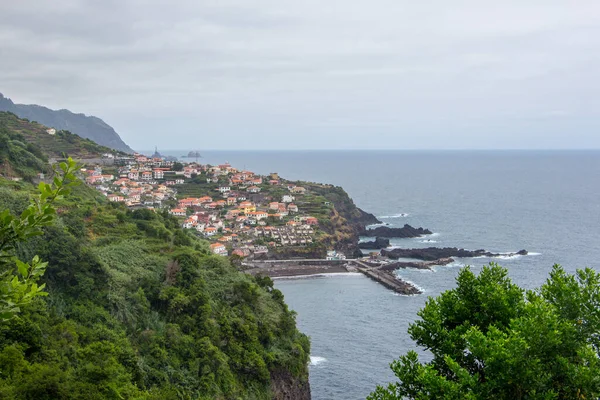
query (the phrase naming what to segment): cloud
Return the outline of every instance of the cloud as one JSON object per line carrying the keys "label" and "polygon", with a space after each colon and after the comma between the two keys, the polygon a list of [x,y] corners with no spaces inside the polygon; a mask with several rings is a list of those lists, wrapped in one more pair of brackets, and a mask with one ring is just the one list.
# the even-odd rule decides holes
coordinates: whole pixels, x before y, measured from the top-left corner
{"label": "cloud", "polygon": [[[236,142],[242,148],[292,148],[302,142],[304,148],[411,146],[421,148],[512,146],[516,139],[532,132],[528,146],[545,146],[534,141],[545,131],[553,135],[552,145],[570,146],[569,124],[581,116],[588,122],[581,128],[592,130],[600,126],[598,97],[600,62],[600,3],[592,0],[579,0],[576,6],[563,1],[545,0],[522,2],[511,0],[494,5],[481,1],[429,2],[378,0],[315,1],[259,0],[252,2],[237,0],[166,1],[116,0],[98,2],[63,0],[48,2],[25,0],[0,5],[0,90],[18,102],[35,103],[101,116],[135,147],[175,147],[222,148]],[[578,145],[600,148],[600,139],[584,131]],[[373,143],[364,132],[371,130],[386,138],[386,143]],[[544,114],[533,123],[523,123],[524,118]],[[500,120],[504,131],[496,130]],[[302,140],[281,140],[291,136]]]}

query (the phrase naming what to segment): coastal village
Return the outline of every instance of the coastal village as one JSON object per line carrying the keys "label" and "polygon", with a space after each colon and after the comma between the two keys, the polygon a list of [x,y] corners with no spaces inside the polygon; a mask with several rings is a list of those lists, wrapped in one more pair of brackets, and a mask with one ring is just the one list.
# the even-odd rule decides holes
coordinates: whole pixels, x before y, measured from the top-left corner
{"label": "coastal village", "polygon": [[[97,166],[82,169],[87,183],[103,193],[109,201],[124,203],[130,208],[145,208],[167,212],[181,220],[181,226],[210,241],[210,252],[221,256],[234,255],[241,257],[265,258],[269,251],[278,247],[293,246],[309,246],[319,239],[319,219],[308,212],[308,208],[314,209],[314,201],[308,201],[311,195],[305,187],[283,180],[276,172],[265,176],[246,170],[240,170],[227,163],[213,166],[201,164],[197,162],[183,163],[167,160],[157,154],[151,157],[135,153],[132,157],[124,157],[113,160],[110,167]],[[326,257],[331,260],[345,259],[344,255],[331,250]],[[318,206],[325,212],[330,205],[324,201]]]}

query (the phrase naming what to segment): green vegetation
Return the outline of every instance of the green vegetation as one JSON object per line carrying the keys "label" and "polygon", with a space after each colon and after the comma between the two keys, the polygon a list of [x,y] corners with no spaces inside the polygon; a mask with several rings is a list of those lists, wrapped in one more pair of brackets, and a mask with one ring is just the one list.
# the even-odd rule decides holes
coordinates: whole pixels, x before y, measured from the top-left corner
{"label": "green vegetation", "polygon": [[[297,385],[308,380],[309,339],[296,329],[294,313],[287,308],[282,295],[268,278],[253,277],[239,272],[227,258],[209,255],[207,243],[182,230],[174,216],[145,209],[131,211],[121,204],[107,202],[105,198],[87,185],[75,186],[67,198],[57,198],[58,180],[54,189],[42,184],[43,193],[34,197],[35,213],[27,206],[37,190],[32,184],[0,178],[0,208],[4,227],[8,233],[23,220],[32,228],[23,230],[17,244],[7,251],[3,267],[3,282],[16,280],[26,289],[23,296],[11,294],[3,283],[1,295],[6,318],[0,324],[0,399],[272,399],[272,385],[282,387],[281,377],[293,377]],[[17,143],[19,133],[4,130],[12,146],[23,147],[40,166],[46,161]],[[52,199],[56,214],[45,210],[44,201]],[[14,172],[15,158],[9,150],[5,158]],[[39,236],[30,235],[37,227],[43,227]],[[43,288],[47,296],[32,296],[41,292]]]}
{"label": "green vegetation", "polygon": [[461,271],[457,279],[457,288],[445,292],[436,298],[430,298],[425,307],[419,312],[420,320],[410,326],[409,333],[414,341],[432,353],[433,359],[427,363],[420,363],[416,352],[412,351],[392,363],[391,368],[400,381],[380,388],[368,397],[372,400],[415,399],[590,399],[600,397],[600,274],[590,269],[581,270],[574,276],[566,274],[560,266],[555,266],[546,283],[537,291],[525,291],[511,282],[504,268],[491,264],[477,276],[467,267]]}
{"label": "green vegetation", "polygon": [[0,214],[0,324],[15,317],[22,307],[28,305],[38,296],[47,295],[43,290],[45,285],[37,285],[38,281],[45,271],[47,264],[41,261],[37,255],[33,257],[31,263],[23,262],[14,255],[18,246],[29,238],[43,234],[42,227],[48,226],[54,221],[56,213],[53,203],[69,192],[69,187],[76,183],[76,179],[73,173],[77,168],[77,164],[70,159],[65,163],[60,163],[61,174],[56,176],[52,185],[40,183],[39,188],[40,194],[31,200],[29,206],[22,211],[18,218],[13,215],[8,207],[16,203],[12,201]]}
{"label": "green vegetation", "polygon": [[[85,158],[98,158],[105,153],[126,154],[100,145],[88,139],[85,139],[68,131],[57,131],[55,135],[51,135],[46,132],[47,127],[38,123],[19,118],[15,114],[8,112],[0,112],[0,149],[5,149],[6,140],[8,139],[13,142],[11,148],[15,149],[15,145],[20,146],[25,148],[39,158],[44,159],[47,157],[60,158],[67,156],[78,159]],[[41,172],[39,166],[29,166],[38,168],[36,172]]]}
{"label": "green vegetation", "polygon": [[[206,244],[181,230],[175,218],[147,210],[130,211],[118,204],[104,202],[90,195],[92,190],[82,185],[74,190],[73,196],[56,204],[62,212],[56,225],[45,228],[43,236],[32,238],[18,250],[19,257],[27,260],[34,253],[49,263],[43,280],[50,295],[23,308],[19,318],[4,324],[0,330],[0,398],[79,398],[83,399],[128,398],[170,399],[189,398],[270,398],[270,375],[279,371],[288,371],[301,380],[306,380],[309,349],[308,338],[296,330],[294,313],[288,310],[280,293],[269,279],[253,278],[237,271],[226,258],[207,255]],[[3,193],[1,208],[13,208],[23,196],[23,192],[13,188]]]}

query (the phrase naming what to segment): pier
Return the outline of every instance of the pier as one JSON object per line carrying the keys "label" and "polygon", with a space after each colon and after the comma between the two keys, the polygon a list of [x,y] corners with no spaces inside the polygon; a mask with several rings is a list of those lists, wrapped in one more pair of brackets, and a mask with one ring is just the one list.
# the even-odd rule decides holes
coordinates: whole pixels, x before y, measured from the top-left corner
{"label": "pier", "polygon": [[277,278],[318,275],[332,273],[359,272],[373,280],[381,284],[388,289],[400,294],[407,295],[419,294],[422,292],[418,288],[411,284],[400,279],[391,271],[377,264],[372,264],[360,259],[330,260],[322,259],[293,259],[291,260],[280,260],[248,261],[241,264],[246,268],[245,272],[252,275],[265,275],[273,278]]}

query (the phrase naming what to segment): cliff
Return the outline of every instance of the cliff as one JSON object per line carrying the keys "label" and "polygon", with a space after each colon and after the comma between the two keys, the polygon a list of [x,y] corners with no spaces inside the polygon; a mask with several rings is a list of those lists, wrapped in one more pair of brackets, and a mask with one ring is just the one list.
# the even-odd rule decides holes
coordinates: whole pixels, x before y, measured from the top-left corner
{"label": "cliff", "polygon": [[316,204],[321,203],[327,204],[327,207],[321,208],[319,212],[313,212],[311,213],[319,219],[319,225],[325,234],[319,241],[327,248],[332,248],[349,256],[359,256],[362,254],[358,246],[359,236],[365,229],[369,225],[381,222],[372,214],[368,213],[357,207],[346,191],[342,187],[324,184],[320,184],[305,182],[297,183],[307,188],[313,195],[312,202]]}
{"label": "cliff", "polygon": [[11,99],[4,97],[0,92],[0,111],[6,111],[11,112],[22,118],[25,118],[31,121],[36,121],[44,125],[60,130],[69,131],[83,137],[91,140],[101,145],[117,150],[129,153],[133,153],[133,151],[121,138],[114,129],[98,117],[74,113],[66,109],[56,110],[52,110],[44,106],[36,105],[14,104]]}

